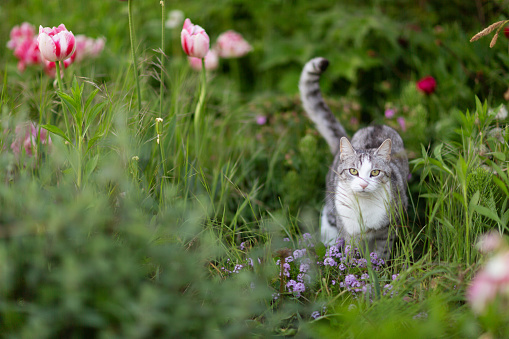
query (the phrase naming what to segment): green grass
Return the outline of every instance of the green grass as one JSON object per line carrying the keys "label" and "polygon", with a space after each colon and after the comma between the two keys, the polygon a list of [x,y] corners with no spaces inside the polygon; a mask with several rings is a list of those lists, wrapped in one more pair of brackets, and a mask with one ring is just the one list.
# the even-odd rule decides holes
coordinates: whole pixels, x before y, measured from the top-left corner
{"label": "green grass", "polygon": [[[474,315],[466,302],[465,290],[484,260],[475,247],[478,236],[491,229],[507,233],[509,188],[506,120],[496,120],[488,108],[504,103],[509,63],[503,39],[490,51],[489,41],[467,42],[484,25],[469,19],[479,14],[475,4],[398,1],[369,1],[354,5],[321,1],[268,1],[259,3],[227,1],[182,3],[166,0],[162,13],[160,2],[132,1],[135,53],[131,52],[127,1],[47,1],[43,4],[37,1],[6,1],[0,5],[0,33],[7,38],[12,27],[26,20],[34,25],[55,26],[63,22],[73,33],[108,39],[101,57],[66,69],[62,89],[37,66],[19,73],[13,53],[0,43],[0,130],[0,332],[13,337],[97,336],[120,337],[265,337],[269,336],[336,337],[392,337],[404,333],[412,337],[478,337],[485,332],[504,337],[505,324]],[[312,233],[316,247],[307,247],[306,258],[323,261],[326,249],[316,240],[326,176],[331,158],[326,144],[306,118],[297,95],[297,81],[304,62],[318,54],[329,59],[332,65],[321,81],[326,100],[350,133],[372,121],[393,126],[402,134],[412,165],[408,191],[411,203],[400,227],[391,262],[376,271],[371,267],[348,269],[349,275],[367,273],[373,286],[372,294],[354,296],[338,285],[347,273],[312,263],[309,275],[310,282],[300,298],[284,290],[276,301],[273,296],[300,272],[294,261],[290,277],[282,277],[277,260],[302,247],[303,234]],[[166,11],[179,9],[208,32],[212,42],[224,30],[237,29],[254,47],[253,52],[238,60],[222,60],[218,69],[207,74],[207,90],[199,123],[193,117],[199,100],[201,75],[190,68],[180,46],[180,31],[162,28]],[[52,149],[38,145],[36,158],[23,153],[17,158],[11,150],[17,124],[30,120],[51,127]],[[414,82],[429,73],[437,79],[437,91],[429,97],[418,92]],[[494,5],[484,4],[484,18],[489,24],[508,15]],[[383,114],[390,107],[406,121],[406,130]],[[239,274],[226,272],[240,264],[244,265]],[[265,116],[268,123],[257,125],[258,116]],[[389,282],[394,293],[382,294]]]}

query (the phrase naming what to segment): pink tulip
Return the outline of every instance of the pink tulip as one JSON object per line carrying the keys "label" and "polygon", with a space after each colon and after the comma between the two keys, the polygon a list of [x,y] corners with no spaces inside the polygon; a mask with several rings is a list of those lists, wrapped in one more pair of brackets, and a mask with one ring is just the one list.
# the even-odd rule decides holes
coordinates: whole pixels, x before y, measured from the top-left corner
{"label": "pink tulip", "polygon": [[75,50],[76,46],[75,38],[72,32],[68,31],[65,26],[62,24],[57,27],[50,28],[48,27],[43,28],[41,25],[39,28],[39,34],[38,38],[39,48],[44,59],[55,62],[56,61],[61,61],[71,57]]}
{"label": "pink tulip", "polygon": [[416,84],[417,88],[422,92],[429,95],[430,94],[434,92],[437,85],[436,80],[431,76],[427,76],[419,80]]}
{"label": "pink tulip", "polygon": [[216,45],[218,52],[220,57],[227,58],[235,58],[243,56],[252,50],[252,46],[242,37],[242,35],[232,30],[228,30],[220,35],[217,40]]}
{"label": "pink tulip", "polygon": [[[208,70],[212,70],[217,69],[219,62],[219,58],[216,51],[215,51],[211,49],[211,51],[210,49],[205,57],[205,69]],[[193,57],[188,57],[189,63],[192,68],[198,71],[202,70],[202,59]]]}
{"label": "pink tulip", "polygon": [[182,47],[184,51],[188,56],[198,58],[204,58],[209,50],[210,42],[209,38],[207,34],[204,29],[197,25],[192,24],[192,23],[188,17],[184,22],[183,29],[181,33],[181,41]]}
{"label": "pink tulip", "polygon": [[73,61],[78,63],[83,61],[84,59],[97,57],[102,51],[105,45],[105,38],[101,37],[96,39],[90,38],[84,35],[78,35],[75,37],[76,43],[76,47],[75,51],[72,55],[71,58]]}
{"label": "pink tulip", "polygon": [[[37,154],[37,139],[39,132],[39,128],[32,122],[26,124],[18,125],[15,130],[15,138],[11,145],[11,149],[18,158],[23,148],[26,155],[32,156]],[[40,145],[51,145],[52,143],[51,139],[47,130],[40,128]]]}
{"label": "pink tulip", "polygon": [[467,291],[467,299],[471,306],[474,312],[479,314],[483,313],[487,306],[494,301],[496,297],[509,298],[509,252],[505,252],[490,259],[484,268],[476,275]]}
{"label": "pink tulip", "polygon": [[18,45],[26,40],[32,40],[35,36],[36,31],[34,26],[27,22],[25,22],[20,25],[17,25],[12,28],[10,34],[10,39],[7,44],[7,48],[14,50],[18,47]]}
{"label": "pink tulip", "polygon": [[26,66],[40,63],[41,59],[40,52],[38,48],[37,40],[35,34],[35,27],[25,21],[22,25],[13,27],[10,33],[10,39],[7,44],[8,48],[13,50],[15,56],[18,60],[18,68],[21,72],[25,70]]}

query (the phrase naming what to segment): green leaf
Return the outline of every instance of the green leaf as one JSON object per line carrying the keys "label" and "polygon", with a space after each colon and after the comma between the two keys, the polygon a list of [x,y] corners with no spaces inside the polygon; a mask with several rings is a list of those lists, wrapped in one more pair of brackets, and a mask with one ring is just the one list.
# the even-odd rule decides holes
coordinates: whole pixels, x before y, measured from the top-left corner
{"label": "green leaf", "polygon": [[78,113],[80,109],[79,104],[77,104],[73,98],[67,94],[59,91],[57,91],[58,96],[60,97],[62,101],[68,109],[71,114],[78,125],[79,127],[81,123],[81,120]]}
{"label": "green leaf", "polygon": [[473,206],[473,207],[476,212],[493,220],[501,224],[501,221],[499,217],[496,212],[487,208],[483,206],[477,205]]}
{"label": "green leaf", "polygon": [[497,159],[501,161],[505,161],[506,159],[506,157],[504,153],[502,152],[491,152],[489,153],[488,154],[488,155],[492,155]]}
{"label": "green leaf", "polygon": [[99,156],[99,154],[97,154],[93,157],[86,163],[84,177],[85,181],[87,181],[91,174],[95,169],[97,167]]}
{"label": "green leaf", "polygon": [[96,95],[99,91],[99,89],[96,89],[90,94],[85,104],[84,108],[84,112],[87,112],[92,102]]}
{"label": "green leaf", "polygon": [[91,110],[87,115],[86,118],[85,127],[82,134],[84,136],[97,115],[103,108],[107,103],[108,102],[100,102],[93,106]]}
{"label": "green leaf", "polygon": [[72,145],[72,143],[71,141],[65,134],[61,129],[56,126],[52,125],[42,125],[41,127],[56,135],[60,136]]}

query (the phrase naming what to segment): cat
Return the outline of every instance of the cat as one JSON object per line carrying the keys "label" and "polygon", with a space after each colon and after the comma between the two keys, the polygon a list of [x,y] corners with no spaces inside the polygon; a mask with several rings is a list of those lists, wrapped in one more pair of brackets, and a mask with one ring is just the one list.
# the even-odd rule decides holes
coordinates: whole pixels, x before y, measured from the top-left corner
{"label": "cat", "polygon": [[326,178],[326,195],[325,202],[321,215],[321,239],[324,244],[331,245],[340,237],[347,242],[359,245],[359,249],[363,249],[361,241],[366,241],[370,252],[375,252],[377,257],[388,261],[395,236],[395,231],[390,229],[390,224],[399,224],[401,214],[406,212],[408,201],[406,193],[409,168],[402,138],[394,129],[385,125],[365,127],[357,131],[349,141],[344,128],[323,100],[319,83],[320,76],[327,68],[329,64],[328,60],[318,57],[306,63],[300,76],[299,87],[302,103],[306,112],[328,144],[335,157]]}

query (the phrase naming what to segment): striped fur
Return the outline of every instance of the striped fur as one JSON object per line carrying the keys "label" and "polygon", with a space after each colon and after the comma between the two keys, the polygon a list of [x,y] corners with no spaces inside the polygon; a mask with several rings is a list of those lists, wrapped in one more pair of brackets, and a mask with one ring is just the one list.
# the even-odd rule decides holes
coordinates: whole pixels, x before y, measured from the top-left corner
{"label": "striped fur", "polygon": [[357,130],[350,142],[346,137],[346,132],[324,101],[319,86],[320,75],[327,69],[328,61],[322,58],[314,58],[305,65],[300,78],[299,87],[303,106],[308,115],[327,142],[335,157],[327,177],[326,197],[321,220],[321,229],[322,241],[327,244],[333,243],[337,237],[343,237],[346,241],[355,242],[362,250],[366,244],[370,252],[376,252],[379,257],[386,259],[390,258],[390,252],[396,233],[390,229],[390,224],[400,224],[400,215],[406,211],[407,203],[406,189],[409,170],[408,163],[402,139],[395,130],[387,126],[371,126]]}

